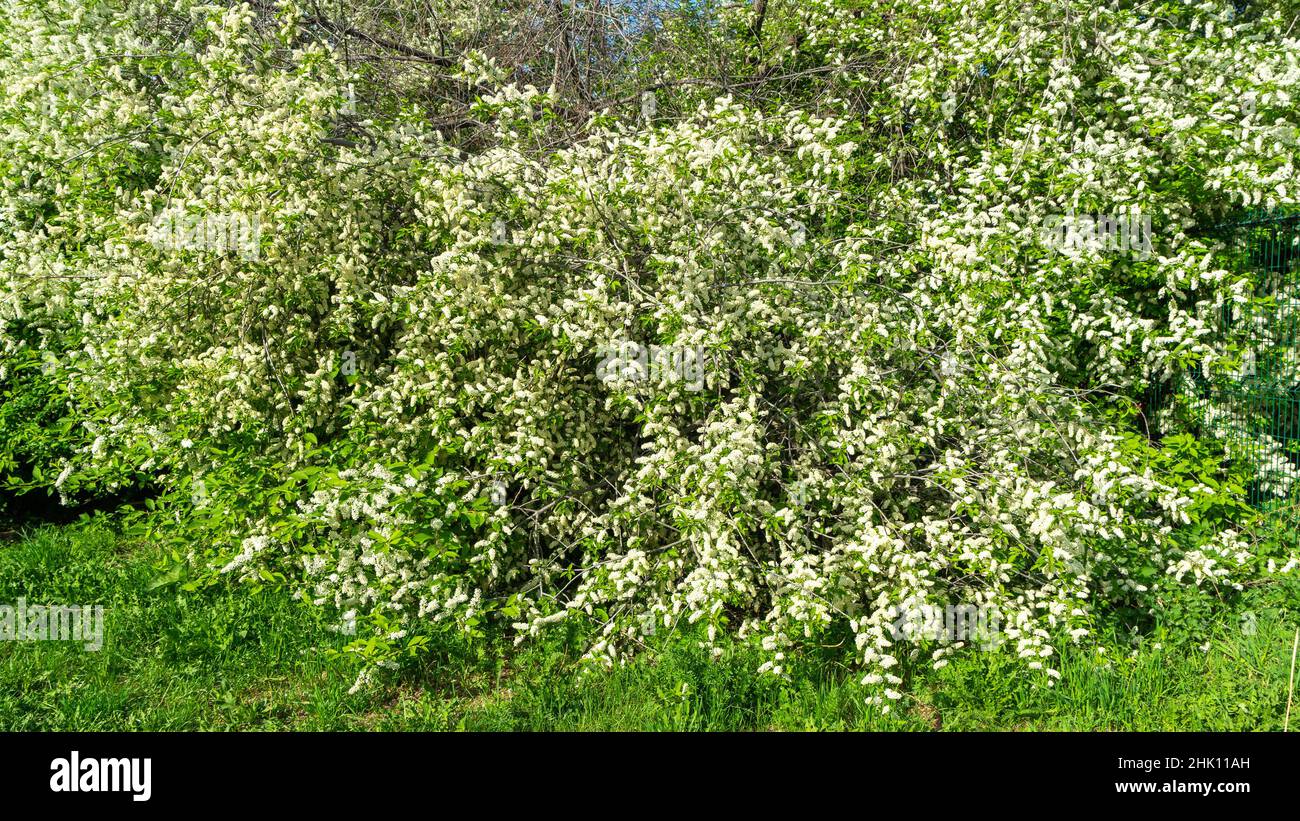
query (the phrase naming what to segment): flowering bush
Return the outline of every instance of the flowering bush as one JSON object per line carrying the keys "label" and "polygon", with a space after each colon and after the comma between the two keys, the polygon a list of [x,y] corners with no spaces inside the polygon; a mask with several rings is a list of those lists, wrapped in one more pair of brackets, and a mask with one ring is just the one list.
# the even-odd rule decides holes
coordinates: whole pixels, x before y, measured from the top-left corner
{"label": "flowering bush", "polygon": [[[6,15],[0,47],[0,339],[6,367],[34,351],[52,351],[78,441],[51,484],[67,497],[113,489],[146,475],[165,490],[149,526],[177,544],[186,583],[291,583],[339,612],[367,672],[423,647],[435,626],[474,633],[495,619],[525,638],[563,621],[584,625],[591,659],[611,664],[655,634],[692,628],[720,654],[723,634],[762,643],[775,675],[798,648],[849,638],[877,703],[899,698],[906,660],[943,662],[961,643],[903,641],[893,626],[903,609],[951,603],[998,609],[1009,648],[1051,679],[1056,640],[1085,641],[1098,613],[1117,604],[1153,608],[1162,589],[1188,584],[1241,585],[1273,558],[1247,540],[1239,489],[1209,442],[1153,447],[1138,425],[1143,391],[1186,367],[1235,368],[1234,341],[1213,318],[1256,297],[1252,276],[1224,265],[1222,247],[1194,230],[1235,207],[1294,202],[1296,143],[1276,137],[1295,125],[1300,51],[1278,3],[1169,2],[1136,10],[1092,2],[810,2],[768,20],[769,31],[798,30],[762,69],[788,83],[785,100],[752,103],[690,83],[657,91],[673,102],[622,115],[611,107],[574,128],[556,91],[518,84],[480,54],[454,80],[474,90],[474,138],[458,137],[411,100],[412,83],[377,84],[332,41],[313,38],[305,6],[47,0]],[[1100,242],[1044,246],[1043,225],[1066,214],[1138,214],[1150,219],[1149,256]],[[237,244],[174,234],[203,221],[254,226]],[[609,366],[611,350],[660,350],[660,368]],[[353,88],[366,88],[366,106],[348,114]]]}

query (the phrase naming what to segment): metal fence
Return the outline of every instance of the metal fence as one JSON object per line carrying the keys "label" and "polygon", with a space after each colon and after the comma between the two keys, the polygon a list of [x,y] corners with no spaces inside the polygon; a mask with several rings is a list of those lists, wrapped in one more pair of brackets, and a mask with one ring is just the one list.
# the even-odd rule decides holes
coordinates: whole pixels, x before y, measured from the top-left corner
{"label": "metal fence", "polygon": [[1300,522],[1300,213],[1289,209],[1249,212],[1212,229],[1211,234],[1227,242],[1231,264],[1253,273],[1256,284],[1255,300],[1249,305],[1226,309],[1221,320],[1239,343],[1240,366],[1228,373],[1208,377],[1197,369],[1190,369],[1152,390],[1148,404],[1153,436],[1165,428],[1170,414],[1177,414],[1200,435],[1218,438],[1229,455],[1246,466],[1253,477],[1248,486],[1249,503],[1273,517],[1295,524]]}

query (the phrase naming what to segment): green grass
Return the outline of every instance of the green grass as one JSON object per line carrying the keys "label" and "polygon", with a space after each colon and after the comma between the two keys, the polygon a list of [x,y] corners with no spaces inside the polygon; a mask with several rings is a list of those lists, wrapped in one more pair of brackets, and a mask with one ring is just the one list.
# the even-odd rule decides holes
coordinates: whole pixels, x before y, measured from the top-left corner
{"label": "green grass", "polygon": [[[322,613],[277,590],[228,587],[179,596],[175,587],[151,588],[157,552],[122,539],[104,525],[80,524],[32,531],[19,541],[0,542],[0,603],[103,604],[106,617],[105,648],[95,653],[65,642],[0,642],[0,728],[7,730],[765,730],[1202,730],[1281,729],[1286,702],[1292,640],[1300,611],[1300,592],[1294,582],[1249,590],[1234,606],[1184,610],[1180,623],[1152,624],[1145,637],[1109,638],[1110,653],[1068,647],[1059,663],[1062,679],[1050,689],[1008,654],[971,653],[940,671],[919,670],[910,681],[910,695],[888,716],[866,708],[856,675],[835,657],[797,662],[791,682],[778,682],[754,673],[759,658],[743,647],[717,661],[682,639],[613,672],[584,672],[576,663],[579,643],[572,637],[555,637],[545,644],[515,648],[505,638],[475,646],[444,646],[413,668],[352,696],[353,671],[323,651],[345,645]],[[1253,614],[1254,630],[1242,629],[1242,613]]]}

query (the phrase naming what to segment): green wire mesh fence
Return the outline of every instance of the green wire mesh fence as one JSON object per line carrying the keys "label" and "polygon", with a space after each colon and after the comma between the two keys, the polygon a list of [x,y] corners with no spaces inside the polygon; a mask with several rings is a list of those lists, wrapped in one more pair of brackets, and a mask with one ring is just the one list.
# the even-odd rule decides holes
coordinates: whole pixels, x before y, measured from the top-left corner
{"label": "green wire mesh fence", "polygon": [[1253,272],[1256,283],[1255,301],[1226,309],[1221,319],[1240,341],[1240,365],[1230,372],[1208,377],[1198,369],[1190,369],[1153,389],[1148,406],[1157,431],[1162,428],[1162,416],[1179,412],[1200,435],[1219,438],[1229,456],[1246,466],[1252,477],[1247,489],[1249,502],[1289,533],[1300,534],[1300,214],[1289,209],[1249,212],[1232,221],[1215,227],[1211,233],[1226,242],[1233,264]]}

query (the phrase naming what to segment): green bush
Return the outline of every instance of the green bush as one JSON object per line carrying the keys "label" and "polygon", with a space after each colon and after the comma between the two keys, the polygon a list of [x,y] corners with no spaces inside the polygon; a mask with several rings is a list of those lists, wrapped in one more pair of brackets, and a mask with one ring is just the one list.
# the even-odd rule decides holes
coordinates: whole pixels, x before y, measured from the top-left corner
{"label": "green bush", "polygon": [[[861,4],[821,0],[773,14],[772,31],[804,30],[754,71],[787,82],[785,98],[720,94],[703,83],[664,84],[638,117],[615,105],[575,119],[558,87],[540,90],[481,52],[415,59],[463,110],[444,120],[414,75],[353,62],[303,6],[47,0],[0,20],[0,72],[12,92],[0,103],[0,349],[7,358],[52,354],[63,407],[49,451],[66,456],[49,486],[66,495],[111,493],[148,481],[161,491],[132,522],[176,554],[162,581],[196,592],[226,579],[290,588],[340,614],[365,679],[424,651],[439,632],[480,639],[491,622],[530,638],[563,621],[581,626],[589,661],[613,666],[663,632],[698,630],[711,655],[738,639],[763,651],[762,672],[780,676],[823,643],[851,646],[874,704],[897,702],[909,667],[945,664],[966,642],[898,634],[914,611],[960,605],[997,613],[1006,649],[1051,685],[1061,641],[1085,643],[1098,618],[1118,607],[1153,614],[1168,590],[1191,585],[1231,593],[1292,558],[1285,544],[1251,542],[1241,469],[1173,429],[1161,448],[1136,435],[1139,396],[1184,368],[1226,369],[1242,343],[1210,322],[1228,306],[1254,300],[1258,281],[1223,265],[1225,249],[1194,229],[1235,207],[1294,201],[1295,144],[1282,139],[1300,93],[1285,3],[1257,3],[1247,19],[1226,2],[1162,3],[1157,13],[1115,4],[931,0]],[[1088,213],[1148,228],[1108,245]],[[735,16],[690,31],[724,47]]]}

